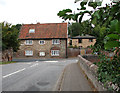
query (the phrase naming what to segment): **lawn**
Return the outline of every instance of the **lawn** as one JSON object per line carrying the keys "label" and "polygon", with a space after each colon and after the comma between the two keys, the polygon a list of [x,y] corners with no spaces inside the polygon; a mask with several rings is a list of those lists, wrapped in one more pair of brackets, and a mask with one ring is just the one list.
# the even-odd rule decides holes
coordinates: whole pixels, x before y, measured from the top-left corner
{"label": "lawn", "polygon": [[5,64],[17,63],[14,61],[10,61],[8,62],[0,62],[0,65]]}

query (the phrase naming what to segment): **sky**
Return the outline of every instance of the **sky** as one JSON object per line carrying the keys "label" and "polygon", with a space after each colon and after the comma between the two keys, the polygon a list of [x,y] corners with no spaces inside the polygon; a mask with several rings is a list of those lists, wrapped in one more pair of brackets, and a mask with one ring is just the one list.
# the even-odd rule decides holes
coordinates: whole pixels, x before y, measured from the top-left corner
{"label": "sky", "polygon": [[[75,0],[0,0],[0,12],[1,10],[0,18],[0,22],[7,21],[9,23],[14,24],[12,25],[19,24],[29,24],[33,23],[34,24],[38,22],[43,23],[60,23],[65,20],[62,19],[58,17],[60,16],[57,16],[57,14],[60,10],[67,9],[68,9],[68,8],[73,10],[73,11],[77,12],[77,8],[81,7],[80,6],[78,1],[78,3],[74,3]],[[84,16],[84,20],[85,20],[89,18],[88,16]],[[107,3],[109,2],[104,2],[104,4]]]}

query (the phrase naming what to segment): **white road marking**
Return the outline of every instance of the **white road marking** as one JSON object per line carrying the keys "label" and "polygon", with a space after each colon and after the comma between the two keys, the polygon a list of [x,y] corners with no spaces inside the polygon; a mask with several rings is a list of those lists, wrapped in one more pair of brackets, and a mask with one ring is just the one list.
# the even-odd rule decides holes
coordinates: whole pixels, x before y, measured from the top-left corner
{"label": "white road marking", "polygon": [[55,63],[59,61],[43,61],[46,62],[51,62]]}
{"label": "white road marking", "polygon": [[2,77],[4,78],[8,77],[12,75],[20,72],[25,70],[27,68],[23,68],[23,69],[17,71],[4,76]]}
{"label": "white road marking", "polygon": [[35,64],[29,67],[33,67],[38,65],[38,63]]}
{"label": "white road marking", "polygon": [[28,64],[33,64],[31,63],[25,63]]}

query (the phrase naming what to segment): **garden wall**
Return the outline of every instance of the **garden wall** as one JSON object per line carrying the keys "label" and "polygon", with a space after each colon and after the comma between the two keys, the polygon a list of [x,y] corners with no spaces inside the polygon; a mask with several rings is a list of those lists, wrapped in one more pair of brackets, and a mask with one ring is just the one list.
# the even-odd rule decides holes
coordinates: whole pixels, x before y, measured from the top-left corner
{"label": "garden wall", "polygon": [[82,69],[89,79],[93,84],[94,86],[97,90],[98,91],[105,91],[106,90],[102,85],[99,81],[98,83],[97,76],[97,71],[98,67],[96,65],[89,61],[85,59],[80,55],[77,57],[79,58],[78,65],[81,67],[79,68],[83,68]]}
{"label": "garden wall", "polygon": [[80,53],[80,49],[68,48],[67,49],[67,53],[68,57],[77,57]]}
{"label": "garden wall", "polygon": [[80,48],[82,49],[76,48],[67,48],[67,51],[68,57],[78,57],[76,56],[81,55],[92,54],[92,50],[89,48]]}
{"label": "garden wall", "polygon": [[13,54],[13,50],[11,49],[6,50],[2,51],[2,60],[3,62],[12,61]]}
{"label": "garden wall", "polygon": [[87,55],[83,55],[82,57],[91,62],[94,63],[100,62],[100,60],[98,56],[98,55],[86,54]]}

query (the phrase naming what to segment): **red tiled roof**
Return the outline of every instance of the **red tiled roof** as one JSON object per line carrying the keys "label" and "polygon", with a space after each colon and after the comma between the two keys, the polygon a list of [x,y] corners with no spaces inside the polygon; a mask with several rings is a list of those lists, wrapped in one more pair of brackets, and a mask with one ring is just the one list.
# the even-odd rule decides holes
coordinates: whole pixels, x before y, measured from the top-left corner
{"label": "red tiled roof", "polygon": [[[22,25],[22,27],[20,31],[19,39],[37,39],[44,38],[42,39],[46,38],[44,39],[53,38],[67,38],[67,23],[53,23],[43,24],[37,23],[39,24],[26,24]],[[35,33],[29,33],[29,29],[35,29]]]}

